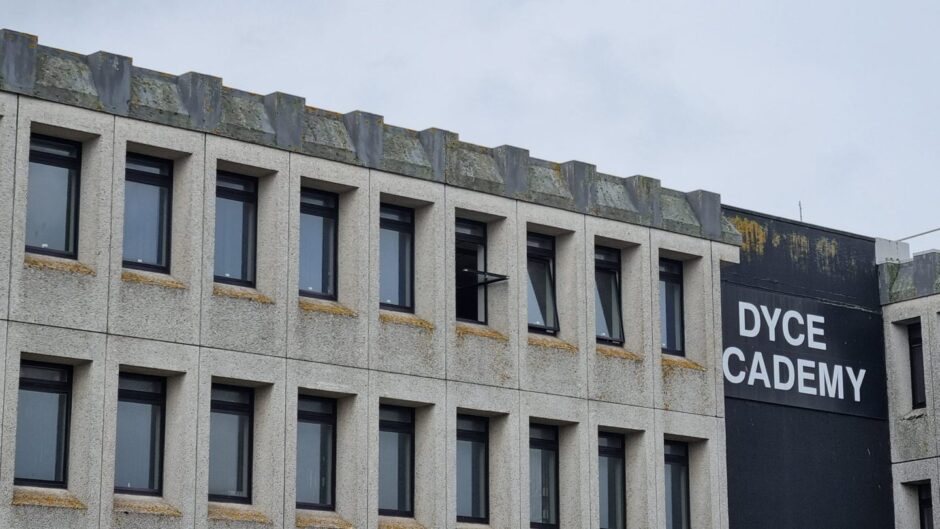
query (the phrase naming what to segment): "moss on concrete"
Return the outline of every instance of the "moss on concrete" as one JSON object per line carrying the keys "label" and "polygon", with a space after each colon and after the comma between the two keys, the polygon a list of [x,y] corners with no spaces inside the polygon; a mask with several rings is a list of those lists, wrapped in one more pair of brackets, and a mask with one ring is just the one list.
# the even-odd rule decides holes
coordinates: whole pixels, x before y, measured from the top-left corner
{"label": "moss on concrete", "polygon": [[428,333],[433,333],[436,325],[415,315],[398,313],[382,312],[379,316],[380,322],[387,324],[393,324],[411,326],[422,330]]}
{"label": "moss on concrete", "polygon": [[182,513],[179,509],[169,504],[162,501],[152,500],[141,500],[125,498],[115,498],[113,502],[113,512],[123,514],[140,514],[156,516],[175,517],[181,517]]}
{"label": "moss on concrete", "polygon": [[508,336],[489,327],[463,324],[457,324],[455,330],[457,338],[461,339],[472,336],[503,342],[508,342]]}
{"label": "moss on concrete", "polygon": [[552,337],[532,336],[528,336],[528,345],[530,346],[548,349],[554,349],[563,351],[574,354],[578,353],[579,348],[575,345],[560,339]]}
{"label": "moss on concrete", "polygon": [[700,364],[684,357],[672,356],[664,356],[662,358],[662,367],[664,374],[665,374],[674,369],[688,369],[698,371],[705,372],[706,368]]}
{"label": "moss on concrete", "polygon": [[320,313],[338,316],[354,318],[358,316],[357,312],[338,303],[322,300],[318,300],[306,298],[299,298],[298,305],[301,311],[313,313]]}
{"label": "moss on concrete", "polygon": [[273,299],[255,290],[251,289],[232,287],[216,284],[213,288],[213,294],[214,296],[245,300],[251,301],[262,304],[275,304]]}
{"label": "moss on concrete", "polygon": [[126,270],[122,272],[121,278],[123,282],[133,283],[147,285],[157,286],[165,288],[184,290],[188,287],[184,283],[169,276],[155,275],[140,273]]}
{"label": "moss on concrete", "polygon": [[634,353],[623,348],[603,345],[597,345],[597,354],[609,358],[616,358],[639,362],[643,362],[643,357],[636,353]]}
{"label": "moss on concrete", "polygon": [[26,255],[24,261],[24,267],[39,270],[50,270],[59,271],[81,275],[93,276],[97,275],[94,269],[77,261],[34,255]]}
{"label": "moss on concrete", "polygon": [[378,524],[378,529],[425,529],[425,527],[414,519],[402,518],[380,518]]}
{"label": "moss on concrete", "polygon": [[271,520],[262,512],[248,508],[243,508],[225,505],[210,503],[208,509],[208,520],[229,521],[253,523],[264,525],[272,525]]}
{"label": "moss on concrete", "polygon": [[15,487],[12,500],[10,505],[17,506],[29,506],[70,509],[86,511],[88,507],[77,498],[67,491],[63,490],[56,490],[48,489],[44,490]]}
{"label": "moss on concrete", "polygon": [[310,512],[308,513],[298,512],[296,516],[295,527],[299,528],[320,529],[354,529],[353,524],[335,514],[329,513],[316,513]]}

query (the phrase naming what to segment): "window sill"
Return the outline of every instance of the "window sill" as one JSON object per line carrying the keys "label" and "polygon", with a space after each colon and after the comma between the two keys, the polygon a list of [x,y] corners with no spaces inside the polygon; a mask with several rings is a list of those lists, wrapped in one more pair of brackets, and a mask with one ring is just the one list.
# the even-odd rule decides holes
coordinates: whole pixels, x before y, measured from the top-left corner
{"label": "window sill", "polygon": [[182,516],[182,512],[177,508],[167,503],[158,497],[146,498],[130,495],[115,494],[112,508],[114,513],[127,514],[137,514],[178,518]]}
{"label": "window sill", "polygon": [[609,358],[615,358],[637,362],[642,362],[643,358],[641,355],[627,350],[623,348],[609,345],[597,344],[596,348],[597,354]]}
{"label": "window sill", "polygon": [[663,355],[662,360],[662,368],[664,372],[670,371],[677,368],[694,370],[703,372],[707,371],[705,367],[698,363],[683,357],[668,355]]}
{"label": "window sill", "polygon": [[252,288],[227,285],[216,283],[213,287],[213,296],[250,301],[265,305],[273,305],[275,300]]}
{"label": "window sill", "polygon": [[128,283],[132,283],[155,286],[171,289],[186,290],[187,286],[182,282],[169,276],[169,275],[151,272],[124,270],[121,275],[121,281]]}
{"label": "window sill", "polygon": [[455,328],[455,332],[458,339],[461,339],[469,336],[473,336],[501,342],[508,342],[508,336],[488,326],[458,323]]}
{"label": "window sill", "polygon": [[324,511],[306,510],[298,509],[296,515],[295,527],[299,528],[318,529],[354,529],[353,524],[344,519],[334,512],[330,511]]}
{"label": "window sill", "polygon": [[332,301],[308,298],[301,297],[298,301],[298,306],[301,311],[311,313],[320,313],[343,317],[354,318],[358,317],[358,313],[355,311],[337,302]]}
{"label": "window sill", "polygon": [[436,328],[434,324],[430,322],[412,314],[385,311],[381,310],[379,316],[380,323],[389,324],[402,325],[414,327],[430,334],[434,332]]}
{"label": "window sill", "polygon": [[559,350],[573,354],[577,354],[579,350],[577,346],[573,344],[555,337],[535,335],[530,334],[527,341],[528,345],[534,347]]}
{"label": "window sill", "polygon": [[65,272],[80,275],[84,275],[93,277],[97,275],[94,269],[75,260],[26,253],[24,260],[24,267],[39,270],[48,270]]}
{"label": "window sill", "polygon": [[267,515],[260,511],[253,509],[249,506],[241,506],[233,504],[226,504],[209,502],[208,507],[208,520],[244,522],[266,525],[272,525],[271,521]]}
{"label": "window sill", "polygon": [[380,515],[378,523],[378,529],[425,529],[425,527],[412,518],[381,516]]}
{"label": "window sill", "polygon": [[926,408],[918,408],[914,409],[903,416],[900,419],[905,421],[916,420],[926,416],[927,412]]}
{"label": "window sill", "polygon": [[13,497],[11,503],[12,506],[30,506],[79,510],[83,511],[87,510],[87,506],[67,490],[63,489],[53,489],[38,487],[30,487],[14,486]]}

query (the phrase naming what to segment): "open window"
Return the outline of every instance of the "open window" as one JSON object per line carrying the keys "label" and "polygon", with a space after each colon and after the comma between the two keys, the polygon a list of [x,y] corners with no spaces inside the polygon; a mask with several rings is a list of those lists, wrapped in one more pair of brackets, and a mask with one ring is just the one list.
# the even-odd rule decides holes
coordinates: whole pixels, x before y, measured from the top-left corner
{"label": "open window", "polygon": [[555,284],[555,237],[530,232],[527,237],[527,268],[528,276],[527,299],[528,327],[530,331],[549,334],[557,334],[559,328]]}
{"label": "open window", "polygon": [[455,225],[456,311],[456,318],[460,320],[485,324],[487,320],[487,303],[488,285],[506,280],[507,276],[489,272],[487,266],[487,225],[482,222],[458,218]]}
{"label": "open window", "polygon": [[595,251],[595,318],[596,336],[598,341],[619,345],[624,344],[621,291],[621,262],[619,249],[596,246]]}

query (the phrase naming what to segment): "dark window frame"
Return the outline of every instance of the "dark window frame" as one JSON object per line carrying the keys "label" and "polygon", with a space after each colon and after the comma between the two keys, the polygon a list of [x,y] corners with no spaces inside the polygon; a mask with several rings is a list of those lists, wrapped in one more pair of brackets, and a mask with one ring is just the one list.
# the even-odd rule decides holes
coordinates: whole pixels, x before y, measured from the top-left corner
{"label": "dark window frame", "polygon": [[407,433],[411,435],[411,451],[410,455],[411,467],[410,492],[411,506],[411,510],[402,510],[378,508],[378,512],[380,516],[389,516],[414,518],[415,489],[416,463],[415,457],[416,451],[415,416],[415,408],[403,406],[382,404],[380,407],[380,414],[382,408],[406,411],[410,416],[410,422],[408,423],[380,418],[379,423],[379,432],[385,431],[399,433]]}
{"label": "dark window frame", "polygon": [[[132,378],[140,380],[159,381],[161,390],[159,394],[134,390],[118,389],[118,402],[122,401],[135,402],[147,404],[158,404],[161,408],[161,414],[160,418],[161,424],[160,432],[161,434],[157,448],[159,455],[159,460],[156,471],[158,485],[156,489],[145,489],[114,486],[114,493],[156,496],[162,496],[163,490],[166,426],[166,403],[167,389],[166,378],[162,377],[132,373],[120,373],[118,377]],[[151,469],[154,464],[152,452],[151,454]]]}
{"label": "dark window frame", "polygon": [[[246,482],[246,497],[229,495],[213,494],[208,494],[208,501],[213,502],[247,504],[251,504],[253,495],[254,428],[254,415],[255,393],[254,388],[220,383],[212,383],[210,387],[210,396],[212,387],[247,393],[249,398],[248,404],[233,403],[228,401],[221,401],[210,398],[210,422],[212,412],[217,412],[233,414],[247,414],[248,420],[248,458]],[[209,448],[211,452],[211,442]]]}
{"label": "dark window frame", "polygon": [[[484,508],[486,515],[482,517],[463,516],[457,515],[455,521],[463,523],[488,524],[490,511],[490,488],[489,484],[490,476],[489,440],[490,426],[488,417],[477,416],[466,414],[458,414],[458,424],[456,431],[456,437],[457,441],[461,440],[475,442],[482,442],[484,449],[484,466],[485,470],[484,481]],[[484,431],[479,431],[462,429],[458,426],[461,418],[474,421],[484,425]]]}
{"label": "dark window frame", "polygon": [[926,407],[926,384],[922,334],[922,323],[918,320],[907,325],[909,358],[910,364],[910,376],[912,405],[912,409],[920,409]]}
{"label": "dark window frame", "polygon": [[[125,182],[129,181],[167,189],[167,209],[165,218],[160,219],[160,225],[165,225],[166,240],[163,245],[165,250],[165,265],[155,265],[147,263],[140,263],[123,259],[123,248],[122,252],[122,266],[126,268],[137,269],[169,274],[172,262],[172,226],[174,175],[174,162],[175,161],[137,153],[127,152],[127,160],[133,158],[141,161],[146,164],[164,166],[168,172],[164,175],[155,175],[127,167],[125,167]],[[125,208],[126,206],[126,194],[125,196]]]}
{"label": "dark window frame", "polygon": [[[622,269],[621,250],[613,247],[595,246],[595,281],[596,279],[598,270],[614,273],[615,277],[617,301],[619,308],[620,317],[618,319],[619,329],[621,336],[619,340],[615,338],[596,336],[597,342],[620,346],[624,345],[625,339],[625,331],[623,323]],[[597,253],[606,253],[612,256],[616,256],[615,262],[597,258]],[[595,314],[595,318],[599,317]]]}
{"label": "dark window frame", "polygon": [[[317,216],[334,221],[332,257],[332,283],[330,287],[333,294],[328,294],[306,291],[299,288],[299,295],[307,297],[330,300],[338,300],[338,269],[339,213],[339,194],[310,187],[301,187],[300,215],[310,215]],[[302,199],[305,195],[309,196],[318,195],[333,201],[334,206],[330,207],[304,203]]]}
{"label": "dark window frame", "polygon": [[[550,279],[552,291],[552,308],[555,324],[554,326],[546,326],[538,325],[527,322],[529,332],[552,335],[557,335],[560,331],[560,320],[558,314],[558,302],[556,276],[556,237],[534,232],[527,232],[526,243],[527,252],[526,256],[527,268],[530,260],[538,260],[547,263],[547,268]],[[529,239],[538,239],[551,242],[551,250],[539,248],[533,248],[528,245]],[[528,276],[528,269],[526,272],[526,281],[530,280]]]}
{"label": "dark window frame", "polygon": [[[406,298],[410,301],[410,305],[402,305],[380,302],[380,309],[411,313],[415,313],[415,271],[416,265],[415,260],[416,236],[415,238],[416,209],[387,203],[380,203],[380,230],[385,229],[409,234],[411,238],[410,251],[410,268],[407,272],[410,276],[407,287],[409,291],[405,297],[405,287],[402,274],[403,266],[402,252],[399,246],[399,274],[398,278],[399,288],[399,299]],[[381,211],[387,209],[410,215],[410,222],[381,218]]]}
{"label": "dark window frame", "polygon": [[[678,310],[681,335],[678,349],[661,348],[662,353],[685,357],[685,342],[686,334],[684,300],[684,262],[679,260],[660,257],[659,262],[660,266],[659,277],[659,282],[665,282],[669,284],[678,285],[679,289],[679,306]],[[661,271],[663,262],[678,266],[679,273]],[[661,327],[668,322],[660,322]],[[670,316],[667,311],[667,318]],[[660,303],[664,302],[661,298]]]}
{"label": "dark window frame", "polygon": [[[692,486],[691,479],[690,456],[689,458],[690,447],[689,443],[667,439],[664,443],[664,447],[670,445],[683,447],[685,454],[681,455],[664,453],[664,463],[680,465],[684,468],[688,485],[686,488],[684,501],[689,510],[689,520],[691,525],[693,519],[692,517],[691,490]],[[667,510],[670,506],[666,504]]]}
{"label": "dark window frame", "polygon": [[[461,218],[455,218],[455,227],[461,224],[482,230],[483,236],[476,236],[460,232],[455,229],[455,258],[456,256],[456,245],[461,242],[480,245],[483,253],[483,270],[474,270],[478,272],[487,272],[488,256],[488,225],[484,222]],[[475,318],[468,318],[454,317],[458,321],[488,325],[488,284],[468,286],[463,287],[459,286],[455,283],[455,291],[474,289],[478,298],[478,304],[482,302],[483,312],[483,316],[482,320]],[[480,297],[479,289],[482,289],[482,300]],[[454,271],[459,274],[462,271]],[[454,296],[457,297],[457,291]]]}
{"label": "dark window frame", "polygon": [[[254,226],[252,230],[253,238],[250,245],[254,255],[249,256],[248,247],[248,241],[243,236],[242,245],[242,270],[243,276],[251,276],[251,280],[237,279],[214,275],[214,282],[255,288],[257,273],[258,203],[258,199],[260,183],[258,178],[221,170],[217,170],[217,175],[215,195],[216,199],[224,198],[254,205]],[[250,182],[253,187],[253,191],[241,191],[222,187],[217,184],[220,179],[244,183]],[[247,227],[247,219],[242,218],[243,227]]]}
{"label": "dark window frame", "polygon": [[[68,196],[68,201],[66,213],[66,231],[72,251],[62,251],[26,245],[25,250],[29,253],[53,256],[69,259],[78,259],[81,183],[81,176],[83,147],[81,142],[63,139],[36,133],[31,133],[30,138],[29,162],[50,165],[70,170],[67,192]],[[32,147],[34,142],[50,144],[75,150],[77,155],[73,158],[49,153],[34,151]],[[27,212],[29,207],[27,196]]]}
{"label": "dark window frame", "polygon": [[[598,434],[599,440],[603,438],[608,439],[615,439],[620,443],[620,447],[605,446],[598,443],[598,456],[615,458],[619,458],[622,464],[626,464],[626,439],[624,435],[620,433],[601,430]],[[624,472],[622,475],[624,479],[623,488],[625,495],[620,499],[623,503],[622,515],[619,527],[626,528],[626,509],[627,505],[626,490],[626,471],[624,467]],[[602,526],[599,529],[607,529]]]}
{"label": "dark window frame", "polygon": [[[560,430],[559,426],[535,422],[530,422],[529,444],[529,448],[535,448],[543,450],[552,450],[555,454],[555,489],[554,499],[559,504],[555,506],[558,523],[553,524],[549,523],[534,522],[530,520],[530,529],[559,529],[561,520],[561,505],[560,484],[561,480],[560,469]],[[554,431],[554,440],[543,439],[539,438],[533,438],[531,431],[534,427],[544,429],[550,429]]]}
{"label": "dark window frame", "polygon": [[932,501],[931,482],[927,481],[916,485],[918,497],[918,505],[919,529],[933,529],[934,525],[932,515]]}
{"label": "dark window frame", "polygon": [[27,478],[19,478],[15,476],[15,458],[14,462],[14,485],[64,489],[68,487],[69,454],[70,446],[72,394],[73,386],[73,366],[60,364],[27,360],[21,360],[20,366],[32,366],[58,370],[66,374],[66,382],[48,381],[33,379],[24,379],[21,373],[18,379],[18,390],[25,389],[33,391],[61,394],[65,394],[66,399],[64,424],[61,438],[57,439],[58,448],[56,456],[62,458],[61,464],[63,472],[61,481],[51,480],[43,480]]}
{"label": "dark window frame", "polygon": [[331,511],[335,510],[336,496],[336,465],[337,443],[337,400],[331,398],[300,394],[297,400],[307,400],[325,402],[329,403],[332,409],[332,413],[322,413],[304,410],[301,410],[298,404],[298,414],[297,418],[298,422],[306,422],[331,425],[332,440],[331,469],[330,468],[331,478],[330,497],[332,501],[327,504],[317,504],[315,503],[296,501],[296,509],[323,510]]}

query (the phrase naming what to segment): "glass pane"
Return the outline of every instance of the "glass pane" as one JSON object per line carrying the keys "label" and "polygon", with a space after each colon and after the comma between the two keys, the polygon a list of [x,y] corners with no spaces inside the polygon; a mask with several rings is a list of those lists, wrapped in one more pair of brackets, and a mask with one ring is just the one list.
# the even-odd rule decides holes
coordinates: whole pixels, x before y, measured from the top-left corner
{"label": "glass pane", "polygon": [[148,377],[146,378],[134,376],[128,376],[122,374],[119,378],[119,389],[129,390],[150,393],[161,394],[163,390],[162,379]]}
{"label": "glass pane", "polygon": [[20,379],[26,379],[53,382],[68,382],[68,373],[67,369],[48,366],[23,364],[20,369]]}
{"label": "glass pane", "polygon": [[213,384],[211,392],[211,400],[220,401],[237,404],[251,404],[251,390],[247,388],[242,388],[221,386]]}
{"label": "glass pane", "polygon": [[661,336],[662,348],[679,352],[683,347],[682,289],[681,284],[670,281],[660,281],[660,308]]}
{"label": "glass pane", "polygon": [[257,180],[253,178],[249,177],[228,176],[223,174],[217,174],[217,186],[224,189],[249,193],[254,193],[257,186]]}
{"label": "glass pane", "polygon": [[457,440],[457,516],[483,519],[487,517],[486,506],[487,500],[486,495],[487,477],[486,444],[481,441]]}
{"label": "glass pane", "polygon": [[335,403],[333,400],[329,399],[304,396],[300,396],[298,400],[298,410],[303,411],[326,414],[332,414],[334,409]]}
{"label": "glass pane", "polygon": [[67,395],[60,393],[52,393],[20,389],[18,393],[15,468],[15,478],[62,482],[64,478],[65,459],[66,417]]}
{"label": "glass pane", "polygon": [[601,529],[623,529],[625,522],[625,487],[624,462],[622,458],[602,454],[599,458],[599,467],[600,525]]}
{"label": "glass pane", "polygon": [[554,287],[551,276],[550,262],[546,260],[529,258],[528,263],[528,285],[527,296],[528,324],[542,327],[555,328],[554,308],[555,304]]}
{"label": "glass pane", "polygon": [[413,421],[413,410],[410,408],[395,406],[380,406],[380,420],[387,421],[391,421],[409,424]]}
{"label": "glass pane", "polygon": [[488,419],[484,417],[480,417],[464,415],[460,415],[457,419],[457,430],[485,433],[487,431]]}
{"label": "glass pane", "polygon": [[380,299],[382,303],[402,307],[411,307],[412,249],[411,251],[412,238],[411,234],[383,228],[380,232],[380,269],[379,273],[380,287]]}
{"label": "glass pane", "polygon": [[217,198],[216,208],[215,245],[215,255],[214,272],[215,276],[251,282],[254,280],[255,204],[224,198]]}
{"label": "glass pane", "polygon": [[405,208],[390,207],[383,204],[380,209],[380,220],[388,220],[405,223],[412,223],[413,213],[411,209]]}
{"label": "glass pane", "polygon": [[30,144],[30,150],[36,152],[55,155],[67,158],[78,158],[79,149],[78,146],[73,144],[37,138],[33,137]]}
{"label": "glass pane", "polygon": [[212,411],[211,415],[210,429],[209,494],[244,498],[248,497],[249,476],[251,461],[251,449],[249,439],[250,426],[248,415]]}
{"label": "glass pane", "polygon": [[335,220],[316,215],[302,213],[300,220],[300,290],[304,292],[329,296],[334,295],[334,254],[336,246],[335,237]]}
{"label": "glass pane", "polygon": [[617,273],[610,270],[596,269],[596,291],[595,302],[596,336],[602,338],[618,341],[623,341],[620,292]]}
{"label": "glass pane", "polygon": [[125,187],[124,252],[124,261],[160,266],[167,266],[167,249],[169,217],[169,188],[126,180]]}
{"label": "glass pane", "polygon": [[455,257],[456,279],[456,302],[457,318],[480,321],[485,321],[485,286],[476,287],[481,278],[475,271],[486,271],[484,245],[462,241],[458,241],[456,245]]}
{"label": "glass pane", "polygon": [[119,401],[117,412],[117,428],[115,466],[115,487],[122,488],[155,491],[160,488],[160,443],[162,439],[162,413],[160,405],[123,401]]}
{"label": "glass pane", "polygon": [[73,252],[71,231],[75,222],[69,217],[71,200],[69,191],[70,169],[32,162],[29,165],[26,240],[27,246],[68,253]]}
{"label": "glass pane", "polygon": [[534,523],[558,524],[557,469],[557,451],[530,447],[530,521]]}
{"label": "glass pane", "polygon": [[666,529],[689,529],[690,525],[689,508],[688,500],[689,496],[688,468],[687,463],[667,460],[665,466],[666,524]]}
{"label": "glass pane", "polygon": [[530,438],[543,440],[554,441],[557,439],[557,430],[554,426],[535,424],[530,424]]}
{"label": "glass pane", "polygon": [[379,509],[410,513],[412,509],[412,499],[411,495],[413,475],[412,452],[412,434],[400,432],[380,431],[379,478]]}
{"label": "glass pane", "polygon": [[333,429],[332,425],[315,422],[302,421],[298,422],[297,442],[297,474],[296,478],[297,494],[297,502],[327,507],[332,505],[333,434]]}

